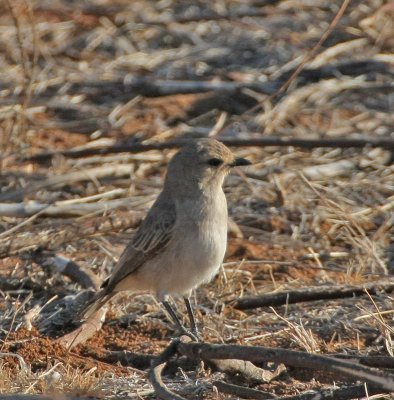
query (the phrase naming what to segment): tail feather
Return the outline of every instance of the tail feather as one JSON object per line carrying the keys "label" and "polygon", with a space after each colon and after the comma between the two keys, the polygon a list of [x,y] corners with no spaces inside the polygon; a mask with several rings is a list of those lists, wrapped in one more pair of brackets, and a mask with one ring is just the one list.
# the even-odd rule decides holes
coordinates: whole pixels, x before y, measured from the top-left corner
{"label": "tail feather", "polygon": [[77,316],[76,321],[79,322],[86,320],[89,318],[109,301],[115,294],[116,293],[105,293],[108,292],[104,289],[97,292],[97,293],[89,303],[79,312]]}

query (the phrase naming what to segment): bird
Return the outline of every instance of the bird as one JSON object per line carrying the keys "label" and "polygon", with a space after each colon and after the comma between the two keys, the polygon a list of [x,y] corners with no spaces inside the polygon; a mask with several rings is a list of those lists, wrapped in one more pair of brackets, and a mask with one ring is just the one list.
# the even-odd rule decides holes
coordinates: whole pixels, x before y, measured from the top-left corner
{"label": "bird", "polygon": [[[228,214],[226,197],[222,188],[225,177],[233,167],[244,166],[251,164],[249,160],[235,156],[231,150],[218,140],[211,138],[204,138],[189,141],[173,156],[169,163],[162,190],[134,235],[123,251],[113,271],[105,281],[91,302],[79,314],[80,320],[87,320],[116,294],[123,291],[151,291],[160,300],[181,334],[185,334],[195,340],[200,337],[190,299],[192,290],[209,281],[216,275],[223,261],[227,245],[227,234]],[[190,331],[181,323],[176,311],[169,301],[170,297],[183,297],[191,327]]]}

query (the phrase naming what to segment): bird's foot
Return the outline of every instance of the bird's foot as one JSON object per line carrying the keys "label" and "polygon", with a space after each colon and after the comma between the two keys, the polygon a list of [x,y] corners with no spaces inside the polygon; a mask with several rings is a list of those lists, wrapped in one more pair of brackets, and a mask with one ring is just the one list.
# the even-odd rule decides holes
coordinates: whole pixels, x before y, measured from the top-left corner
{"label": "bird's foot", "polygon": [[199,330],[198,331],[197,327],[191,329],[191,333],[199,340],[196,341],[200,342],[204,341],[203,340],[201,335],[200,334]]}
{"label": "bird's foot", "polygon": [[184,327],[180,328],[179,329],[179,336],[186,336],[190,338],[193,342],[201,342],[201,338],[199,332],[195,330],[190,331]]}

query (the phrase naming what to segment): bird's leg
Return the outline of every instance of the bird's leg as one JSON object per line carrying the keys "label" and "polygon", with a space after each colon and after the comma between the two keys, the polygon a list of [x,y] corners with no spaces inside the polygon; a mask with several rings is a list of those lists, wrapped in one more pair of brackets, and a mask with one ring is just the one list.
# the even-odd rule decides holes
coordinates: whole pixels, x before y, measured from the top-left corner
{"label": "bird's leg", "polygon": [[163,300],[162,303],[173,321],[177,327],[181,334],[183,334],[189,337],[194,341],[198,342],[198,337],[193,333],[188,331],[179,319],[174,309],[171,305],[167,300]]}
{"label": "bird's leg", "polygon": [[189,297],[185,297],[184,300],[186,307],[189,319],[191,326],[191,331],[198,339],[199,337],[199,332],[196,323],[195,317],[192,306],[191,305]]}
{"label": "bird's leg", "polygon": [[179,319],[175,311],[171,305],[167,300],[165,300],[161,302],[170,316],[173,322],[174,322],[178,329],[182,330],[185,329],[185,328]]}

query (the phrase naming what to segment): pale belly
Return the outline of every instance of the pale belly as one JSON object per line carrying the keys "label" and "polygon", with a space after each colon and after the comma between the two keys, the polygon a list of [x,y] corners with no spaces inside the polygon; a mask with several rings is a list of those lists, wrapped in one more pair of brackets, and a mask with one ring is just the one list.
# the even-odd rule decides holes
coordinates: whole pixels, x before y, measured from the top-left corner
{"label": "pale belly", "polygon": [[[204,235],[199,234],[200,230],[194,230],[189,226],[179,230],[163,252],[142,266],[118,285],[117,290],[148,290],[154,292],[161,301],[168,295],[177,296],[188,296],[191,290],[202,284],[210,281],[217,273],[224,258],[227,242],[227,224],[219,224],[209,220],[204,229]],[[185,235],[185,231],[190,232]]]}

